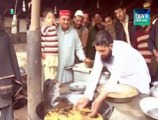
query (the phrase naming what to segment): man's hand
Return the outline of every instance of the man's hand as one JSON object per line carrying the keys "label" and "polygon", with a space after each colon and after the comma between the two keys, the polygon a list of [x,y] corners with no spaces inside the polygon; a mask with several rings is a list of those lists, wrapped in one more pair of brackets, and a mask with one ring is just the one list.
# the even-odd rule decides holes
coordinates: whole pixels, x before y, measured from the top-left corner
{"label": "man's hand", "polygon": [[74,108],[77,108],[75,109],[79,108],[83,108],[89,103],[89,99],[84,97],[80,99],[79,100],[74,106]]}
{"label": "man's hand", "polygon": [[88,63],[93,61],[92,60],[88,58],[86,58],[85,60],[84,58],[84,63]]}
{"label": "man's hand", "polygon": [[102,91],[92,104],[91,111],[92,111],[89,115],[90,117],[94,117],[97,113],[99,108],[100,107],[103,100],[105,100],[106,96],[110,93],[105,90],[103,91]]}
{"label": "man's hand", "polygon": [[89,117],[95,117],[95,116],[98,112],[98,110],[101,104],[101,101],[96,99],[92,104],[91,109],[92,112],[89,114]]}
{"label": "man's hand", "polygon": [[85,63],[87,67],[92,67],[93,65],[93,61],[91,59],[87,58],[84,60],[84,64]]}
{"label": "man's hand", "polygon": [[158,57],[156,57],[156,60],[158,64]]}
{"label": "man's hand", "polygon": [[45,53],[42,53],[41,57],[42,55],[42,59],[45,59],[46,57]]}
{"label": "man's hand", "polygon": [[155,56],[157,63],[158,61],[158,50],[157,49],[153,49],[153,55]]}

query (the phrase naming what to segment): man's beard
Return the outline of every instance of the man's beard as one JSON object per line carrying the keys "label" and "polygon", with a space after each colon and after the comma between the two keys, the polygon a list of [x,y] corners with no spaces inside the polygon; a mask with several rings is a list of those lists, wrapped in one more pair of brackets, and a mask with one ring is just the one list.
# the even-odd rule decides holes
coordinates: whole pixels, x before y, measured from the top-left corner
{"label": "man's beard", "polygon": [[79,30],[82,26],[83,25],[76,25],[75,27]]}
{"label": "man's beard", "polygon": [[101,56],[101,59],[103,63],[107,62],[105,63],[110,63],[111,61],[112,55],[112,51],[110,50],[107,56]]}

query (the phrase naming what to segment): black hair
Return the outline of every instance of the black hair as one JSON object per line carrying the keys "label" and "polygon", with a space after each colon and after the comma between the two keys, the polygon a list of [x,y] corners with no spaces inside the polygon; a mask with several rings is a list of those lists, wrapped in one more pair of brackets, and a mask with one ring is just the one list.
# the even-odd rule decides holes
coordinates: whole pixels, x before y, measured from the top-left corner
{"label": "black hair", "polygon": [[126,8],[121,1],[120,3],[115,6],[114,9],[115,10],[121,9],[125,9]]}
{"label": "black hair", "polygon": [[47,8],[43,11],[42,16],[45,17],[46,17],[49,12],[53,13],[54,15],[54,11],[50,8]]}
{"label": "black hair", "polygon": [[99,13],[97,12],[92,15],[93,17],[93,18],[97,15],[99,15],[101,17],[103,16]]}
{"label": "black hair", "polygon": [[108,46],[113,43],[113,39],[109,32],[106,31],[106,30],[102,30],[98,32],[96,36],[94,43],[93,41],[93,46]]}
{"label": "black hair", "polygon": [[151,5],[151,15],[156,15],[154,16],[158,17],[158,14],[157,16],[158,12],[158,6],[157,8],[158,3],[158,0],[152,0]]}
{"label": "black hair", "polygon": [[105,18],[110,17],[112,19],[113,19],[113,15],[112,17],[111,13],[108,13],[104,15],[103,18],[105,21]]}

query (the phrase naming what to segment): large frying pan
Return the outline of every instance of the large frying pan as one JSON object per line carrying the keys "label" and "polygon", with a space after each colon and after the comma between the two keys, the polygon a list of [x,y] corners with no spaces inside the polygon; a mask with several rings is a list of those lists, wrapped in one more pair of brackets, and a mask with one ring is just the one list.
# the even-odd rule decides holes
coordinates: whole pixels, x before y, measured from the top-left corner
{"label": "large frying pan", "polygon": [[[113,111],[114,107],[109,102],[105,101],[102,103],[101,107],[100,107],[98,112],[102,115],[103,118],[103,120],[108,120],[110,117]],[[69,96],[69,94],[66,95],[66,94],[63,96],[62,97],[66,97],[68,95]],[[49,112],[46,115],[49,114]],[[69,104],[70,105],[70,103]],[[73,103],[72,104],[73,104]],[[64,105],[63,105],[64,106]],[[63,108],[64,108],[64,107]]]}

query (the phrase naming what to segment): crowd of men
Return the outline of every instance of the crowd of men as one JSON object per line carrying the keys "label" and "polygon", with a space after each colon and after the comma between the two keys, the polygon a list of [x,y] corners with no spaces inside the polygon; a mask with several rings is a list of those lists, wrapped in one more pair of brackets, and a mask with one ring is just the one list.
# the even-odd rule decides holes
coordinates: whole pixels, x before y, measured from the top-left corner
{"label": "crowd of men", "polygon": [[[88,63],[92,63],[95,57],[96,50],[94,46],[92,45],[96,38],[96,34],[100,31],[105,30],[110,33],[110,34],[114,40],[124,41],[136,49],[141,53],[145,60],[147,64],[153,81],[157,80],[158,73],[157,68],[151,68],[157,66],[157,59],[158,55],[156,43],[156,38],[155,40],[156,34],[152,32],[156,32],[156,19],[155,14],[151,14],[151,24],[148,26],[133,26],[133,17],[127,14],[126,7],[120,4],[114,8],[114,16],[112,16],[112,13],[102,16],[98,13],[94,14],[91,19],[89,14],[85,12],[85,13],[81,10],[77,10],[73,16],[70,10],[61,10],[59,13],[59,17],[57,25],[54,31],[56,30],[55,35],[52,34],[52,36],[56,36],[56,42],[53,46],[54,38],[51,38],[51,33],[45,33],[42,37],[42,52],[44,52],[44,48],[46,54],[58,54],[59,60],[57,64],[56,60],[52,60],[57,68],[58,68],[58,72],[52,72],[59,77],[56,78],[62,83],[67,82],[73,80],[72,71],[68,70],[64,68],[83,61]],[[43,31],[48,32],[48,27],[44,27],[47,28],[40,31],[43,33]],[[54,67],[53,63],[49,62],[51,65],[51,70],[53,66]],[[70,31],[75,31],[71,36]],[[51,23],[55,24],[55,20]],[[52,10],[53,17],[55,16]],[[45,71],[51,71],[50,69]],[[66,72],[60,72],[64,70]],[[65,41],[64,43],[64,39],[66,39]],[[49,48],[53,48],[52,50]],[[70,76],[67,74],[71,74]],[[49,66],[50,65],[44,65]],[[51,11],[46,11],[49,12]]]}
{"label": "crowd of men", "polygon": [[[57,34],[58,44],[58,56],[57,75],[56,79],[57,79],[60,85],[69,81],[73,80],[73,71],[66,68],[80,62],[84,62],[86,64],[90,64],[94,62],[94,67],[93,65],[92,71],[88,80],[87,87],[83,96],[74,106],[83,108],[91,101],[93,101],[91,109],[90,118],[95,116],[102,101],[106,98],[109,93],[115,91],[115,86],[119,83],[127,84],[136,87],[140,93],[150,94],[150,84],[152,80],[156,82],[158,74],[158,68],[155,73],[156,74],[152,74],[152,69],[151,64],[153,59],[155,60],[154,67],[158,64],[157,35],[157,18],[153,13],[151,16],[151,24],[148,26],[134,26],[133,22],[133,18],[127,14],[126,8],[122,4],[115,7],[114,11],[115,17],[111,16],[112,13],[107,15],[103,18],[98,12],[92,17],[90,18],[89,14],[85,13],[81,10],[77,10],[73,17],[71,11],[67,10],[63,10],[59,11],[59,17],[58,22],[57,29],[51,31],[56,31],[55,37]],[[95,100],[94,98],[94,92],[101,78],[104,66],[110,72],[110,76],[108,80],[104,86],[104,92],[103,90]],[[50,44],[52,45],[47,45],[42,48],[43,50],[47,47],[52,47],[56,45]],[[54,38],[41,42],[53,42]],[[53,26],[57,22],[52,21]],[[50,37],[50,34],[44,36],[46,37]]]}

